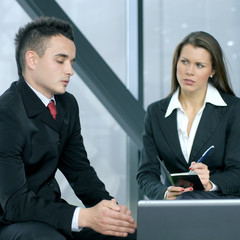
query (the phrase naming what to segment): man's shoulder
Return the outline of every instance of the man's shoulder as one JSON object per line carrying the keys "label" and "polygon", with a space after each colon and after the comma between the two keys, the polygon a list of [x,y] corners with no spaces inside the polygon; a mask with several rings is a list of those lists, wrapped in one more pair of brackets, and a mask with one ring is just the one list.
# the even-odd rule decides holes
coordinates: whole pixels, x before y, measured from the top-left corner
{"label": "man's shoulder", "polygon": [[0,96],[0,106],[3,106],[8,105],[13,103],[11,102],[18,103],[19,101],[19,94],[16,87],[16,82],[13,82],[9,88]]}

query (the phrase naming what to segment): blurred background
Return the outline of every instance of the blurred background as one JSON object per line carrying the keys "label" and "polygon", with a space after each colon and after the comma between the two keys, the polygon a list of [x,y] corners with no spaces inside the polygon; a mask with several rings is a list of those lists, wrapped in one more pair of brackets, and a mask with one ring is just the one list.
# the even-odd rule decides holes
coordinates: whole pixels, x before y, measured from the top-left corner
{"label": "blurred background", "polygon": [[[204,0],[200,1],[184,0],[144,0],[140,1],[134,0],[56,0],[56,2],[65,12],[113,71],[119,79],[145,110],[149,104],[164,97],[170,92],[171,66],[172,56],[176,45],[189,33],[193,31],[206,31],[213,35],[220,43],[227,59],[232,85],[236,95],[240,96],[239,66],[240,60],[240,32],[239,28],[240,16],[240,0]],[[122,204],[127,204],[136,215],[137,200],[141,198],[135,178],[139,153],[139,147],[134,144],[117,121],[98,98],[78,75],[74,74],[67,90],[75,96],[79,104],[83,138],[90,162],[96,170],[100,178],[106,185],[107,190]],[[18,79],[15,61],[14,44],[14,38],[18,28],[32,20],[21,5],[15,0],[1,0],[0,5],[1,13],[0,30],[1,34],[0,41],[0,70],[2,74],[0,86],[0,95],[8,88],[12,82]],[[72,204],[81,205],[80,201],[74,196],[71,189],[59,171],[57,177],[65,199]],[[140,4],[141,8],[140,23],[138,8]],[[142,43],[138,41],[138,36],[142,37]]]}

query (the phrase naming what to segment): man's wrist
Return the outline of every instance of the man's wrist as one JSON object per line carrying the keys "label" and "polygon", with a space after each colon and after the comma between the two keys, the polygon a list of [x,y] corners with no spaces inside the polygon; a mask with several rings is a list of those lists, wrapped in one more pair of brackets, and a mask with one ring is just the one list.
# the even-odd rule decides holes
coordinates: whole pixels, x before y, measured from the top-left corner
{"label": "man's wrist", "polygon": [[78,223],[78,227],[80,228],[89,227],[87,223],[87,213],[88,209],[91,209],[89,208],[82,208],[80,212],[79,211]]}

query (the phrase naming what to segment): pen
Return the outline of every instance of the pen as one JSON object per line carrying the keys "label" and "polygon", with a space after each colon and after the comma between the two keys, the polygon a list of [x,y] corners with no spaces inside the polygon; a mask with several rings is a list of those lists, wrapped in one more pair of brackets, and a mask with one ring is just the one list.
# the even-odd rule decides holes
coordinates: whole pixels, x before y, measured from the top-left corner
{"label": "pen", "polygon": [[203,154],[199,160],[196,162],[198,163],[202,162],[205,157],[209,154],[214,147],[213,145],[207,149]]}

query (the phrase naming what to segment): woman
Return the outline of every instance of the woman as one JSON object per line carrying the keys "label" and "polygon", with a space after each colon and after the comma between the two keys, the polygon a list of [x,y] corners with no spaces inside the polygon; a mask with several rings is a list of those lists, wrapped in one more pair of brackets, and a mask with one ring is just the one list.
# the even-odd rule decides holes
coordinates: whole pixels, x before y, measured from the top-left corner
{"label": "woman", "polygon": [[[222,50],[216,39],[206,32],[194,32],[187,35],[177,47],[174,54],[172,66],[172,90],[168,97],[154,103],[148,107],[145,119],[145,127],[143,137],[143,149],[138,172],[137,177],[138,182],[143,192],[148,198],[153,199],[223,198],[240,198],[240,99],[236,97],[229,83]],[[197,173],[204,187],[205,191],[197,191],[190,187],[186,188],[164,185],[161,181],[160,170],[160,165],[157,156],[163,161],[170,173],[193,171]],[[214,148],[204,160],[200,163],[195,163],[212,144]]]}

